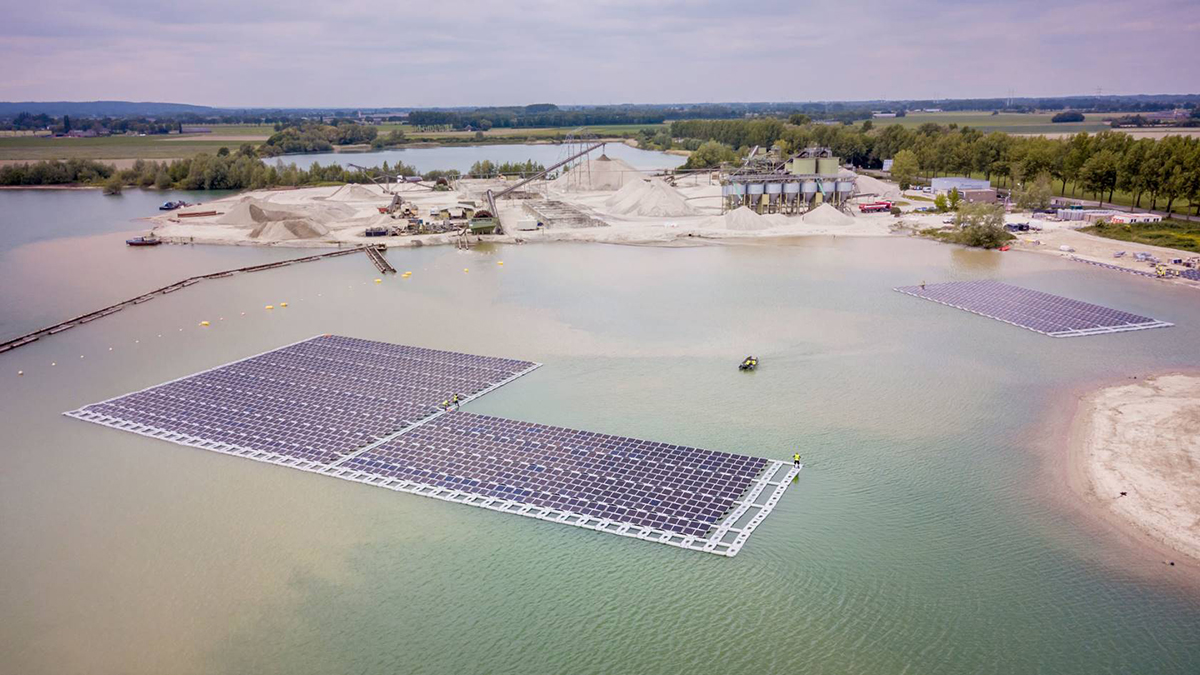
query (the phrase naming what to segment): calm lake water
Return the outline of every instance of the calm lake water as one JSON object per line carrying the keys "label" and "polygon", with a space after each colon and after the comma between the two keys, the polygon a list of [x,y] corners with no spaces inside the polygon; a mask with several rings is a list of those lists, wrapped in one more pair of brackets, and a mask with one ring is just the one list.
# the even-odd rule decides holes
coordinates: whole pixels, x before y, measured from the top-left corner
{"label": "calm lake water", "polygon": [[[1084,529],[1036,493],[1048,463],[1031,436],[1068,388],[1107,375],[1195,365],[1200,335],[1200,294],[1048,257],[969,251],[913,239],[813,238],[788,244],[671,249],[572,244],[392,250],[388,260],[414,276],[373,284],[377,271],[359,255],[204,283],[0,356],[0,408],[6,436],[0,449],[0,668],[11,673],[1079,673],[1200,673],[1200,600],[1155,577],[1170,574],[1160,563],[1144,573],[1110,564],[1113,543]],[[407,495],[164,443],[67,419],[61,412],[324,332],[543,361],[543,368],[467,406],[472,411],[778,458],[800,450],[809,466],[736,558],[726,559]],[[191,274],[299,254],[285,250],[171,246],[132,251],[122,245],[128,218],[153,214],[135,193],[108,199],[95,192],[0,192],[3,237],[26,237],[0,248],[0,308],[6,335]],[[1173,321],[1174,328],[1058,341],[892,292],[895,284],[992,277]],[[22,228],[60,228],[75,222],[77,237],[31,238]],[[734,366],[749,352],[761,357],[759,372],[740,374]]]}
{"label": "calm lake water", "polygon": [[[552,144],[513,144],[503,145],[424,147],[361,153],[321,153],[285,156],[277,159],[286,163],[294,162],[305,169],[314,163],[343,165],[380,166],[386,161],[393,166],[399,161],[411,166],[422,172],[440,169],[467,172],[475,161],[490,160],[494,163],[535,161],[548,167],[569,157],[568,146]],[[638,149],[619,142],[606,144],[604,151],[609,157],[623,159],[638,169],[649,170],[674,168],[684,164],[686,158],[661,152]]]}

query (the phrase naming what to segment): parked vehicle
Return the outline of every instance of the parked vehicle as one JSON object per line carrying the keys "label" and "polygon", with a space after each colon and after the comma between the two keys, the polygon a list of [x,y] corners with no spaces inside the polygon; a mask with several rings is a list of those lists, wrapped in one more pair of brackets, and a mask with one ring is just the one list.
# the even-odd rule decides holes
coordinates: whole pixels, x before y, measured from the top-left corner
{"label": "parked vehicle", "polygon": [[864,213],[887,212],[894,206],[894,202],[884,200],[868,203],[859,204],[860,212]]}

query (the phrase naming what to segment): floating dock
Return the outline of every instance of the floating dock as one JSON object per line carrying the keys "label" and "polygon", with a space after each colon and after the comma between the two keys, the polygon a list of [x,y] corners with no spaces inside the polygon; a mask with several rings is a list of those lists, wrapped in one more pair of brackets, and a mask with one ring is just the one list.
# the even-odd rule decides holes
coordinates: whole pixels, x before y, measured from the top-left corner
{"label": "floating dock", "polygon": [[365,248],[365,252],[371,261],[380,272],[386,274],[388,273],[395,274],[396,272],[395,268],[389,264],[377,247],[370,246]]}

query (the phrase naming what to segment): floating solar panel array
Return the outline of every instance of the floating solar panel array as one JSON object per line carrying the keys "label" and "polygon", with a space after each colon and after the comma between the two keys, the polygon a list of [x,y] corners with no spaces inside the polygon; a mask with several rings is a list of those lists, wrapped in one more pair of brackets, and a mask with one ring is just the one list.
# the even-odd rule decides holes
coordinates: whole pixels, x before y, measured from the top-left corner
{"label": "floating solar panel array", "polygon": [[66,413],[80,419],[181,444],[441,499],[729,556],[735,555],[781,497],[799,469],[772,460],[445,410],[441,403],[456,394],[465,402],[530,372],[540,364],[331,336],[320,336],[244,360]]}
{"label": "floating solar panel array", "polygon": [[733,556],[782,495],[798,469],[766,459],[459,412],[448,412],[340,464],[338,472],[343,477],[543,519]]}
{"label": "floating solar panel array", "polygon": [[990,280],[898,287],[896,291],[974,313],[1053,337],[1072,337],[1165,327],[1173,324],[1118,310]]}
{"label": "floating solar panel array", "polygon": [[318,471],[356,451],[415,424],[440,410],[440,404],[456,394],[465,402],[537,368],[537,363],[471,355],[334,336],[321,336],[174,381],[69,412],[70,416],[178,443]]}

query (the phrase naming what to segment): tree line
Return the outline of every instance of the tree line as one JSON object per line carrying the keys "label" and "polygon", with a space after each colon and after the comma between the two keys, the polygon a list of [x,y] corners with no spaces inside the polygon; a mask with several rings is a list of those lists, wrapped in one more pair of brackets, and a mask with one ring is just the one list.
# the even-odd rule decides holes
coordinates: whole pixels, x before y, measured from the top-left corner
{"label": "tree line", "polygon": [[940,175],[981,175],[1004,188],[1045,176],[1053,180],[1060,194],[1089,195],[1101,201],[1111,201],[1116,190],[1129,194],[1134,206],[1173,211],[1177,202],[1184,199],[1200,214],[1200,139],[1182,136],[1137,139],[1120,132],[1079,133],[1060,139],[1015,136],[1000,132],[985,133],[973,128],[926,123],[912,129],[895,124],[877,130],[869,121],[856,126],[798,125],[771,118],[741,120],[691,120],[672,122],[669,133],[674,142],[711,141],[722,147],[702,145],[706,157],[689,164],[689,168],[704,168],[715,158],[722,161],[745,156],[751,147],[778,147],[785,156],[809,146],[829,147],[843,161],[864,168],[880,169],[884,159],[893,159],[892,176],[903,183]]}
{"label": "tree line", "polygon": [[473,163],[468,172],[468,176],[474,178],[485,178],[499,176],[530,176],[545,171],[545,166],[530,159],[524,162],[503,162],[498,164],[486,159]]}
{"label": "tree line", "polygon": [[[423,176],[425,180],[456,179],[461,176],[458,170],[438,170],[418,172],[415,167],[399,162],[392,164],[385,162],[375,169],[362,170],[315,163],[306,169],[276,161],[273,165],[259,158],[251,145],[245,144],[235,153],[223,147],[216,155],[203,153],[188,159],[165,161],[138,160],[130,168],[118,170],[114,166],[91,160],[44,161],[0,166],[0,186],[27,186],[80,184],[103,185],[108,192],[116,194],[125,186],[165,189],[206,190],[234,190],[317,185],[331,183],[368,183],[381,172],[406,176]],[[545,168],[535,161],[494,163],[485,160],[472,167],[471,174],[483,176],[538,173]]]}

